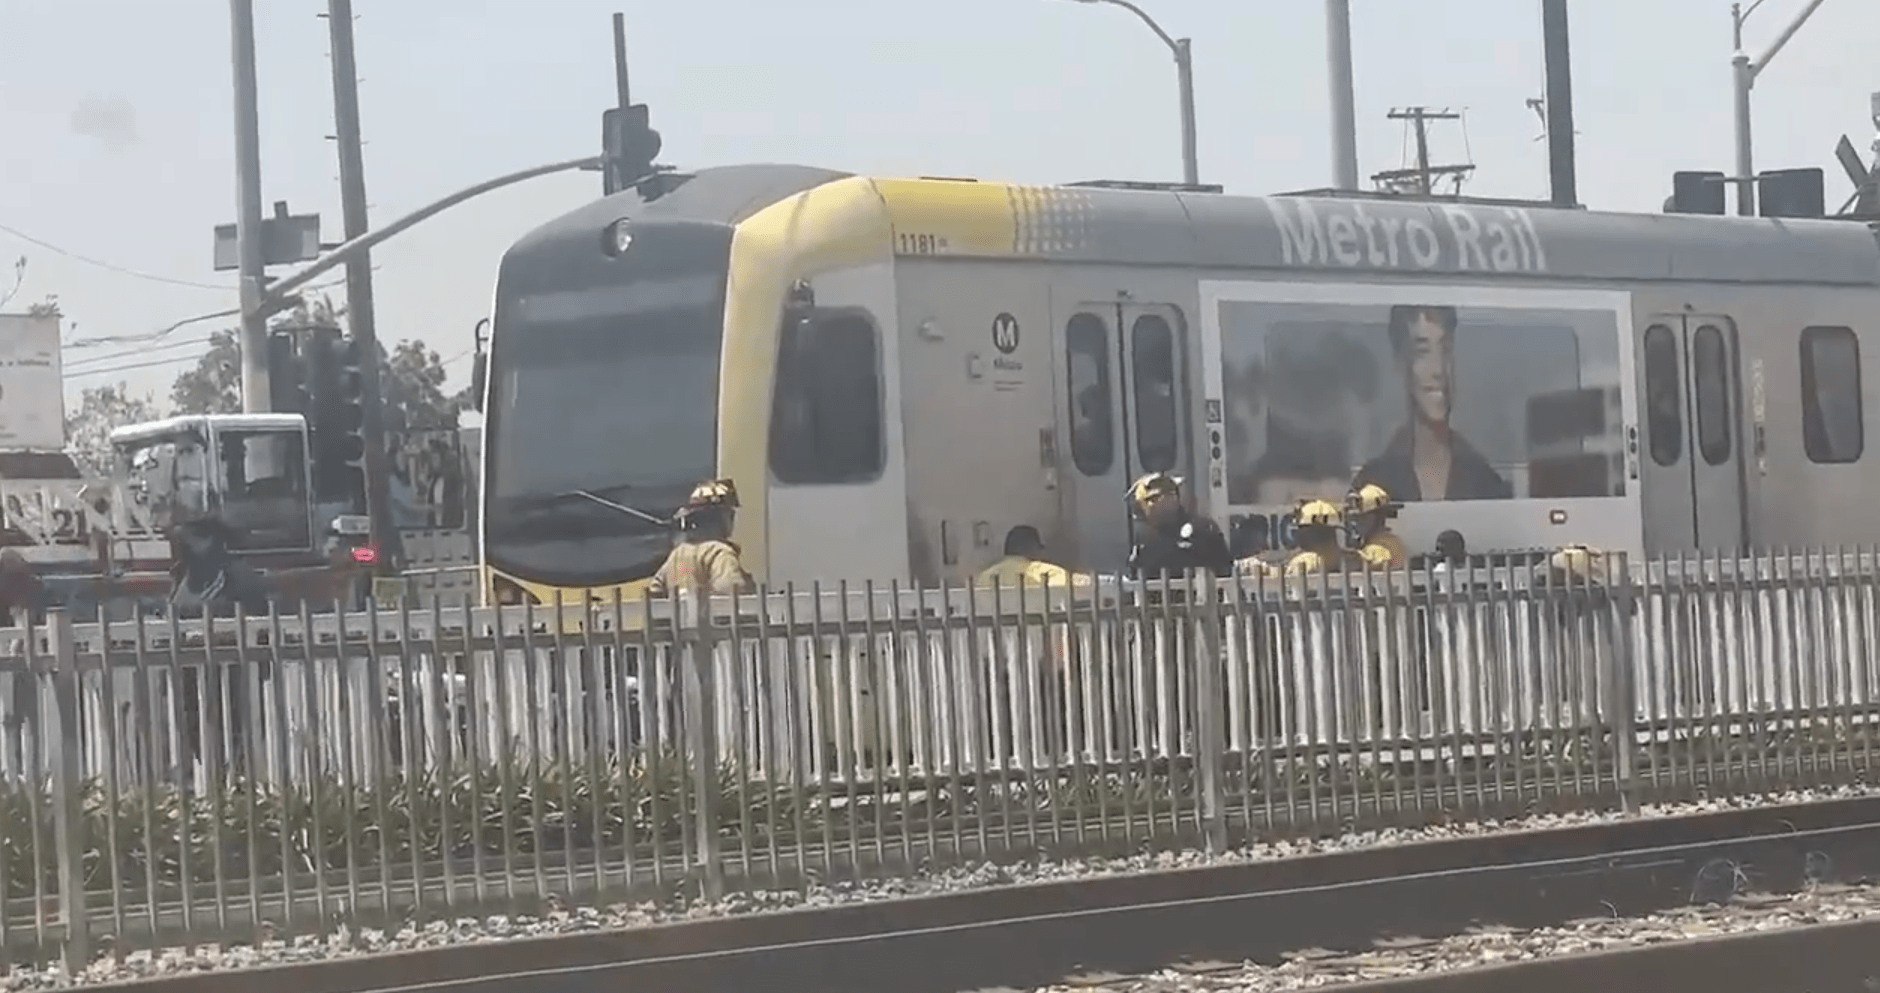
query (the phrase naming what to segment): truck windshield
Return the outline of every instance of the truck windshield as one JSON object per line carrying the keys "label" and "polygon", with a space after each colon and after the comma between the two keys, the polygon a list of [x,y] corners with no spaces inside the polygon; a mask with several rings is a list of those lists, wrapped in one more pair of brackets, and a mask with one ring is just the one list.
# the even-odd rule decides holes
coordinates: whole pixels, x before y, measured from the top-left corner
{"label": "truck windshield", "polygon": [[239,430],[218,432],[218,484],[221,490],[221,518],[235,530],[235,549],[258,551],[297,550],[311,547],[312,514],[307,488],[305,453],[300,432],[280,430]]}
{"label": "truck windshield", "polygon": [[670,546],[666,527],[587,499],[565,499],[570,492],[594,492],[662,519],[673,513],[693,484],[714,474],[723,279],[683,277],[567,296],[594,299],[605,292],[613,306],[605,308],[516,307],[495,329],[491,368],[492,384],[487,426],[489,463],[485,540],[491,564],[534,581],[579,585],[619,582],[651,574]]}

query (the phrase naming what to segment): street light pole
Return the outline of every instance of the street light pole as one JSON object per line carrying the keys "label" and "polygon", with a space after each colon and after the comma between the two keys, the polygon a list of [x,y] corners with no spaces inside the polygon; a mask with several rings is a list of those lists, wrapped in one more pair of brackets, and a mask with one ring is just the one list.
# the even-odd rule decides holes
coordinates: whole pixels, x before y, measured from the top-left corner
{"label": "street light pole", "polygon": [[1199,184],[1195,101],[1191,39],[1183,38],[1176,42],[1174,53],[1178,71],[1184,180],[1187,185],[1194,186]]}
{"label": "street light pole", "polygon": [[1755,212],[1753,149],[1751,122],[1751,91],[1758,76],[1822,5],[1825,0],[1811,0],[1759,58],[1751,59],[1744,47],[1743,25],[1764,0],[1756,0],[1745,9],[1740,3],[1732,4],[1733,34],[1732,74],[1734,94],[1735,141],[1738,214],[1751,217]]}
{"label": "street light pole", "polygon": [[1196,117],[1194,92],[1191,38],[1177,39],[1170,35],[1145,11],[1130,0],[1077,0],[1089,4],[1107,4],[1123,8],[1136,16],[1170,49],[1176,63],[1180,93],[1180,105],[1184,183],[1191,186],[1199,184]]}

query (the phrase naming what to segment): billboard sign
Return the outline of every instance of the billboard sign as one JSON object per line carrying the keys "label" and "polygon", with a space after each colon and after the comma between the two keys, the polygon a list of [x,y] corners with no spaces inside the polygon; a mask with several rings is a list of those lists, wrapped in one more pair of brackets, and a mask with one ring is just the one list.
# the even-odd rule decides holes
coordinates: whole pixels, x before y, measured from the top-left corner
{"label": "billboard sign", "polygon": [[53,314],[0,314],[0,451],[62,451],[65,446],[63,385],[60,349],[60,318]]}
{"label": "billboard sign", "polygon": [[1288,515],[1304,498],[1340,501],[1356,487],[1376,482],[1405,506],[1399,532],[1416,547],[1430,547],[1437,531],[1462,529],[1475,547],[1549,547],[1571,539],[1624,545],[1623,520],[1613,518],[1635,477],[1627,459],[1629,302],[1621,294],[1489,289],[1469,286],[1217,284],[1211,284],[1209,395],[1225,436],[1213,490],[1241,544],[1257,550],[1292,547]]}

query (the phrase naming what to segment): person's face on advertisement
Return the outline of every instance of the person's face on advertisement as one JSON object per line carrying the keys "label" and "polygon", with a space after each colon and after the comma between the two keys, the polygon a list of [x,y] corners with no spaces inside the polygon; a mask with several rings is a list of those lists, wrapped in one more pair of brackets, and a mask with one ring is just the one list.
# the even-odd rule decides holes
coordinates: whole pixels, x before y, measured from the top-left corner
{"label": "person's face on advertisement", "polygon": [[1432,315],[1419,314],[1410,326],[1406,342],[1408,385],[1413,410],[1419,419],[1432,424],[1446,423],[1452,408],[1453,337]]}

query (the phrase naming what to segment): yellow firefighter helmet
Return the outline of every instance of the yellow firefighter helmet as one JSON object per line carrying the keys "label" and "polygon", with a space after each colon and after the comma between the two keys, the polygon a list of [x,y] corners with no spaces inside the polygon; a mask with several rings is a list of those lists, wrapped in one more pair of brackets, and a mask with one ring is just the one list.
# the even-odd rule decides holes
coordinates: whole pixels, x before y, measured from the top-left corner
{"label": "yellow firefighter helmet", "polygon": [[1301,527],[1315,527],[1338,528],[1343,526],[1343,513],[1336,503],[1322,499],[1314,499],[1301,502],[1295,513],[1297,525]]}
{"label": "yellow firefighter helmet", "polygon": [[1129,504],[1133,512],[1139,515],[1145,512],[1149,504],[1159,497],[1168,496],[1180,497],[1183,480],[1179,477],[1160,472],[1152,472],[1139,477],[1130,487],[1128,493]]}
{"label": "yellow firefighter helmet", "polygon": [[1394,511],[1397,507],[1387,490],[1375,483],[1367,483],[1352,492],[1349,502],[1353,513],[1364,514]]}
{"label": "yellow firefighter helmet", "polygon": [[701,482],[692,490],[685,503],[685,509],[699,509],[712,508],[735,509],[739,508],[739,498],[734,482],[728,478],[720,478]]}

